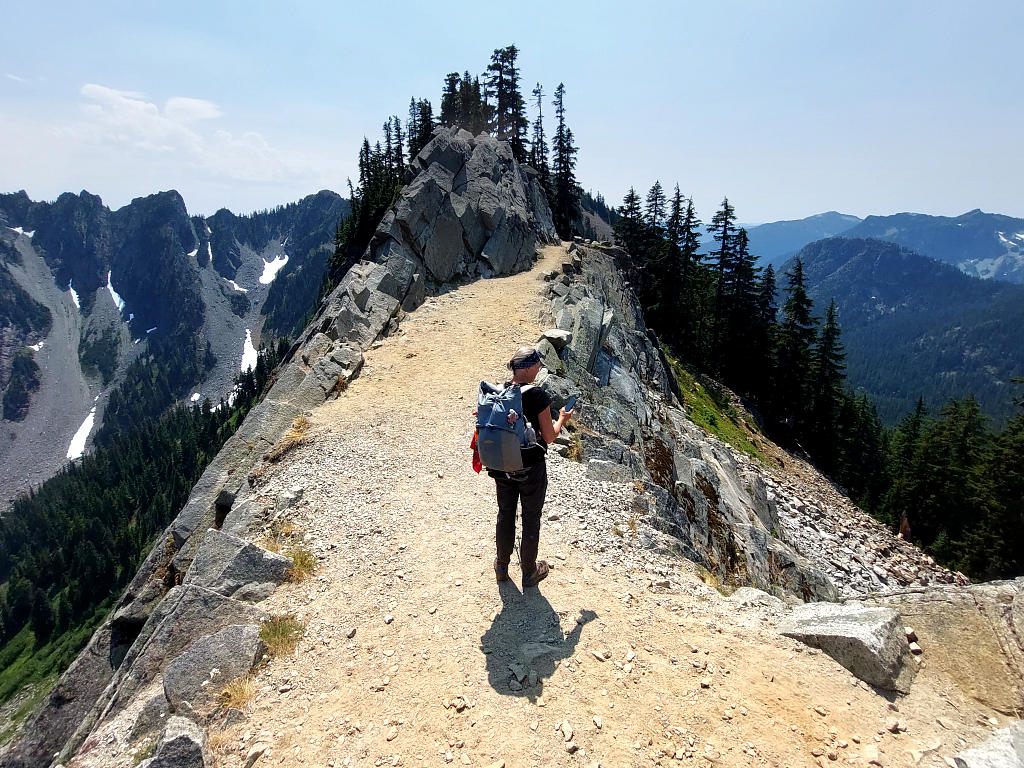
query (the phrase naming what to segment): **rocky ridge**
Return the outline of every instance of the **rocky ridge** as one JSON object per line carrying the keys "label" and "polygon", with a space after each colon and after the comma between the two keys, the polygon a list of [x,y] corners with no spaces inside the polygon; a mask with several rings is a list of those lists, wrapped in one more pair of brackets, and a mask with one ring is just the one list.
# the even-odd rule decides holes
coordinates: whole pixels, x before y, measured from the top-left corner
{"label": "rocky ridge", "polygon": [[[265,590],[255,583],[241,595],[228,597],[211,590],[220,577],[192,575],[210,526],[229,532],[245,532],[259,511],[248,477],[296,420],[359,375],[365,350],[380,337],[395,332],[402,318],[425,300],[427,293],[454,278],[521,270],[534,262],[537,244],[555,238],[550,212],[535,174],[516,163],[507,144],[485,135],[474,138],[466,132],[440,129],[410,167],[411,181],[379,228],[365,256],[325,300],[311,325],[295,346],[265,399],[255,407],[207,468],[180,514],[150,553],[111,613],[26,727],[24,736],[0,762],[4,766],[46,765],[55,751],[66,757],[81,748],[98,723],[136,705],[142,691],[183,648],[173,644],[232,624],[256,622],[263,615],[238,597],[254,600],[265,597]],[[280,582],[281,573],[264,583]]]}

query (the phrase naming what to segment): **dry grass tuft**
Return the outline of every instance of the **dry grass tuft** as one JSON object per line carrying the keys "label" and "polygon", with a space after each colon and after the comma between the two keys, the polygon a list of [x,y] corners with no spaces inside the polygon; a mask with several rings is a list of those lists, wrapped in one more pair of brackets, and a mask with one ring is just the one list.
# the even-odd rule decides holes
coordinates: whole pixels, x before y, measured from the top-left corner
{"label": "dry grass tuft", "polygon": [[297,645],[304,633],[305,628],[303,624],[293,617],[285,615],[273,615],[263,623],[260,632],[260,637],[267,646],[268,654],[272,657],[290,653]]}
{"label": "dry grass tuft", "polygon": [[288,570],[286,574],[287,580],[291,582],[300,582],[305,580],[312,576],[318,564],[317,558],[308,548],[301,544],[296,544],[289,549],[285,554],[292,560],[292,566]]}
{"label": "dry grass tuft", "polygon": [[572,461],[578,462],[582,462],[583,452],[583,446],[578,434],[574,432],[570,434],[567,454],[567,458]]}
{"label": "dry grass tuft", "polygon": [[306,434],[310,426],[308,419],[304,415],[300,415],[293,420],[292,426],[287,431],[278,444],[263,457],[267,461],[273,463],[280,461],[283,456],[296,447],[304,443],[307,439]]}
{"label": "dry grass tuft", "polygon": [[283,520],[280,519],[273,522],[261,541],[261,546],[270,551],[277,553],[282,553],[288,542],[298,530],[298,526],[293,521]]}
{"label": "dry grass tuft", "polygon": [[247,675],[235,679],[228,683],[220,695],[220,703],[227,708],[241,709],[244,705],[248,703],[255,694],[256,690],[255,682]]}

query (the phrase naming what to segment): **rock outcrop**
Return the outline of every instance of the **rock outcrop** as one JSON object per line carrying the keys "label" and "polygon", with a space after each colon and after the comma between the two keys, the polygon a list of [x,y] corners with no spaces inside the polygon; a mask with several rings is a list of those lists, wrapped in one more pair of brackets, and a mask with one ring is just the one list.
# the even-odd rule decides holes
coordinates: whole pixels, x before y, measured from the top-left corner
{"label": "rock outcrop", "polygon": [[957,768],[1024,768],[1024,721],[1017,721],[1016,723],[999,731],[983,743],[959,754],[954,759]]}
{"label": "rock outcrop", "polygon": [[680,405],[677,386],[653,334],[647,329],[636,299],[614,263],[625,254],[613,248],[572,245],[569,250],[574,259],[558,273],[548,275],[551,329],[537,343],[547,371],[539,380],[559,408],[571,394],[584,394],[579,423],[580,457],[595,480],[640,483],[645,491],[638,501],[641,519],[660,535],[647,546],[680,554],[703,566],[721,583],[753,586],[766,591],[814,600],[835,600],[839,593],[826,576],[773,533],[773,506],[769,503],[762,474],[725,444],[710,437],[691,422]]}
{"label": "rock outcrop", "polygon": [[[1024,577],[1011,581],[1000,581],[966,586],[950,585],[905,590],[869,598],[865,603],[889,607],[898,611],[905,624],[914,630],[928,664],[938,668],[970,697],[992,709],[1015,718],[1024,710]],[[953,653],[928,653],[935,648],[964,649]]]}
{"label": "rock outcrop", "polygon": [[[108,619],[59,681],[19,742],[0,762],[3,768],[47,766],[56,752],[63,761],[73,754],[95,728],[119,715],[199,639],[208,644],[225,626],[257,624],[264,616],[258,608],[238,598],[259,599],[279,578],[283,562],[228,535],[242,536],[268,522],[275,510],[258,499],[247,481],[297,418],[340,390],[359,373],[363,353],[375,340],[396,330],[402,318],[446,282],[507,273],[532,266],[537,244],[555,240],[550,210],[535,174],[515,161],[507,143],[453,129],[439,129],[408,169],[408,184],[376,232],[366,253],[327,298],[276,376],[274,385],[209,465],[182,510],[148,556]],[[223,527],[227,533],[216,532],[207,544],[207,530]]]}
{"label": "rock outcrop", "polygon": [[878,688],[907,693],[916,671],[900,617],[894,609],[879,607],[866,607],[853,602],[844,604],[816,603],[796,607],[780,626],[780,633],[822,650],[860,679]]}

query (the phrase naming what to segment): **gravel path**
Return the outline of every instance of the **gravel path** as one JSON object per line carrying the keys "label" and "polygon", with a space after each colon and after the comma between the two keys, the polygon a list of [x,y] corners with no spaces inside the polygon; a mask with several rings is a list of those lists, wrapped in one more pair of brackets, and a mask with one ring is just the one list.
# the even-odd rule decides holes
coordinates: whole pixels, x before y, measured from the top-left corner
{"label": "gravel path", "polygon": [[[579,465],[552,455],[540,555],[556,566],[539,589],[520,590],[520,574],[499,589],[492,572],[495,507],[493,481],[471,471],[469,447],[479,378],[503,379],[502,363],[519,344],[536,341],[542,304],[538,272],[561,262],[565,251],[552,246],[532,272],[475,283],[431,299],[403,322],[400,332],[367,352],[364,370],[340,397],[313,411],[309,440],[261,478],[260,496],[271,505],[279,492],[301,486],[303,499],[287,514],[321,564],[312,579],[280,588],[261,608],[297,616],[307,631],[293,656],[273,659],[255,675],[256,693],[246,706],[247,720],[211,737],[221,766],[264,765],[367,766],[649,766],[653,765],[812,766],[831,764],[829,752],[845,764],[865,765],[874,748],[885,765],[913,765],[908,750],[929,741],[956,746],[934,720],[939,715],[958,723],[974,721],[977,707],[922,669],[911,695],[898,704],[909,731],[896,735],[884,730],[890,702],[852,680],[832,659],[777,635],[772,627],[783,606],[779,601],[723,597],[695,578],[689,562],[661,558],[640,547],[632,511],[633,485],[592,482]],[[936,751],[918,765],[943,765]]]}

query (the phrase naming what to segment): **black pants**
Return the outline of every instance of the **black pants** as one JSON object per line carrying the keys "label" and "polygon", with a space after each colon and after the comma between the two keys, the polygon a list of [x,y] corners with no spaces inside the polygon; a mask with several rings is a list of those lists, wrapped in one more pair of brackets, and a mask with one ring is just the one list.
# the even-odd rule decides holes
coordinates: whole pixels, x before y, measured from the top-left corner
{"label": "black pants", "polygon": [[534,571],[538,552],[542,508],[545,500],[547,485],[546,463],[542,460],[521,474],[509,477],[502,473],[489,473],[495,479],[498,507],[496,531],[497,562],[508,565],[514,549],[517,505],[522,504],[522,535],[520,553],[523,573],[530,574]]}

